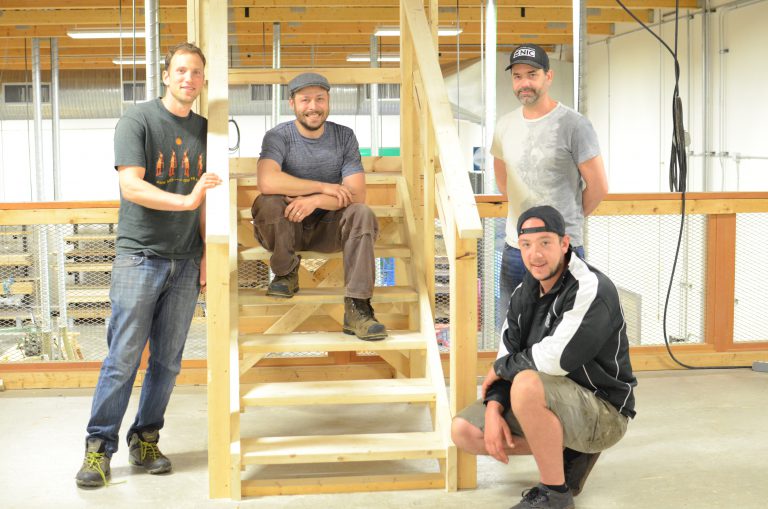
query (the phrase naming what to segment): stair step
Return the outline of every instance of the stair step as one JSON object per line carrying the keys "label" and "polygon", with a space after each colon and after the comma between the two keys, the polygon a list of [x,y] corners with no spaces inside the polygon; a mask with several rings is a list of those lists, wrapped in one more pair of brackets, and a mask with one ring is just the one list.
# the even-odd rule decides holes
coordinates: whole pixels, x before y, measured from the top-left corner
{"label": "stair step", "polygon": [[[265,289],[240,289],[239,294],[239,306],[270,305],[281,304],[286,305],[309,304],[344,304],[345,287],[324,287],[322,288],[303,288],[291,298],[287,299],[279,297],[267,296]],[[371,301],[372,305],[384,302],[414,302],[418,300],[418,294],[412,287],[404,286],[389,286],[385,287],[375,287]]]}
{"label": "stair step", "polygon": [[284,406],[307,405],[346,404],[424,402],[434,402],[436,398],[433,387],[429,380],[422,378],[402,379],[384,379],[294,382],[264,383],[241,386],[241,404],[245,406]]}
{"label": "stair step", "polygon": [[[397,258],[410,258],[411,254],[409,248],[404,245],[397,244],[395,245],[389,245],[375,246],[375,256],[378,258],[386,258],[390,257]],[[241,248],[238,254],[239,260],[268,260],[273,253],[260,246],[259,247]],[[305,259],[321,259],[342,258],[343,252],[325,253],[314,251],[299,251],[298,253]]]}
{"label": "stair step", "polygon": [[[402,207],[391,205],[368,205],[370,207],[377,217],[403,217],[404,213]],[[250,207],[238,209],[238,216],[242,221],[243,219],[252,220],[251,210]]]}
{"label": "stair step", "polygon": [[444,458],[446,454],[446,447],[441,436],[434,432],[411,432],[407,433],[394,433],[347,435],[332,435],[248,438],[241,440],[242,454],[242,463],[247,464],[278,464],[329,463],[358,461],[375,461]]}
{"label": "stair step", "polygon": [[425,339],[418,332],[390,331],[388,337],[384,340],[372,342],[360,340],[355,336],[337,332],[277,334],[271,335],[256,334],[240,336],[240,353],[315,352],[353,351],[414,350],[422,350],[426,349]]}

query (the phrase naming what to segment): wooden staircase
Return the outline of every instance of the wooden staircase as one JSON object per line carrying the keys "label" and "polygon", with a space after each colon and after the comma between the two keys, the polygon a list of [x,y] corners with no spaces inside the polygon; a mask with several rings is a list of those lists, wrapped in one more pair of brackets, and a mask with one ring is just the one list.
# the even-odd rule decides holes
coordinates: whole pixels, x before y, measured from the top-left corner
{"label": "wooden staircase", "polygon": [[[396,259],[396,285],[375,287],[372,303],[379,318],[387,327],[390,336],[381,342],[366,342],[340,332],[343,321],[344,276],[340,253],[329,254],[304,251],[299,275],[301,290],[291,299],[272,298],[265,293],[268,278],[262,277],[256,287],[238,289],[237,296],[240,329],[237,344],[238,376],[231,378],[230,394],[238,394],[240,413],[271,415],[265,407],[301,407],[305,415],[327,416],[336,405],[366,405],[362,429],[375,412],[382,422],[387,421],[394,403],[422,407],[430,426],[424,429],[356,434],[325,434],[309,422],[313,435],[257,436],[250,432],[243,417],[237,427],[240,436],[232,436],[233,470],[242,474],[232,481],[232,494],[246,496],[315,492],[361,491],[444,487],[456,489],[455,448],[450,439],[450,414],[432,315],[423,275],[417,272],[412,261],[412,244],[416,234],[412,205],[404,178],[397,172],[377,173],[376,162],[390,170],[399,159],[365,158],[367,194],[380,223],[380,236],[375,247],[375,257]],[[360,360],[375,355],[387,362],[386,378],[300,379],[288,382],[281,377],[252,384],[248,381],[266,358],[298,359],[310,353],[334,363]],[[236,190],[238,263],[260,264],[264,275],[271,253],[259,246],[253,235],[250,207],[258,192],[254,175],[255,160],[240,160],[236,166],[245,173],[231,175],[238,182]],[[293,465],[289,476],[264,478],[255,466]],[[336,464],[331,473],[318,476],[319,464]],[[434,465],[426,466],[423,460],[434,460]],[[337,465],[349,462],[347,470]],[[416,467],[408,464],[420,460]]]}

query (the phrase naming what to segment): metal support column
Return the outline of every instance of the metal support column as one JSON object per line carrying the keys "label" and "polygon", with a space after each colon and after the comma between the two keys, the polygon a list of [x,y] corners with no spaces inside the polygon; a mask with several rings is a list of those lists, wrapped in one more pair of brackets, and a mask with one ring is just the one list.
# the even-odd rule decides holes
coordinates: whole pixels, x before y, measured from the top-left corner
{"label": "metal support column", "polygon": [[158,29],[159,23],[158,12],[159,12],[157,0],[145,0],[145,45],[146,87],[146,98],[150,100],[154,99],[160,95],[159,62],[159,46]]}
{"label": "metal support column", "polygon": [[[35,150],[36,173],[33,201],[47,201],[47,195],[44,174],[43,143],[41,66],[40,55],[40,42],[38,38],[32,38],[33,100],[34,106]],[[43,335],[50,337],[51,327],[51,310],[48,255],[49,249],[46,229],[45,225],[37,225],[35,229],[35,245],[37,249],[37,264],[39,275],[38,295],[40,311],[40,325]]]}
{"label": "metal support column", "polygon": [[[273,23],[273,69],[279,69],[281,66],[281,26],[279,22]],[[281,85],[279,84],[272,84],[272,122],[271,126],[274,127],[279,123],[280,115],[281,93],[280,95]]]}
{"label": "metal support column", "polygon": [[[497,9],[495,0],[486,0],[485,7],[484,67],[484,144],[483,190],[487,193],[496,188],[493,166],[494,159],[490,152],[496,120],[497,26]],[[480,350],[494,349],[496,345],[496,317],[497,307],[502,304],[497,302],[496,275],[499,265],[496,261],[495,249],[496,227],[496,220],[488,218],[483,220],[483,232],[482,251],[477,255],[481,258],[482,276],[482,340],[478,346]]]}
{"label": "metal support column", "polygon": [[[378,83],[370,83],[370,109],[371,131],[371,156],[378,156],[380,143],[379,140],[379,106]],[[379,68],[378,53],[378,38],[374,35],[370,35],[370,63],[372,68]]]}
{"label": "metal support column", "polygon": [[[60,120],[59,97],[59,63],[58,42],[57,38],[50,38],[51,78],[50,94],[51,104],[52,142],[52,162],[54,185],[54,200],[60,200],[62,196],[60,168]],[[65,247],[64,235],[61,233],[52,237],[56,247],[56,285],[59,316],[58,325],[60,346],[67,343],[66,330],[68,323],[66,292]]]}

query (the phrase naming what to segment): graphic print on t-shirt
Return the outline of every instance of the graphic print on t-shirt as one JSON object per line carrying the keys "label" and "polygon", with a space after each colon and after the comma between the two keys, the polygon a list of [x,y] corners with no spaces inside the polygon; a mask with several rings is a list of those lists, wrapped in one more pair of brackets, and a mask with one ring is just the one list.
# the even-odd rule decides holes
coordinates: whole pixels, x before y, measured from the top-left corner
{"label": "graphic print on t-shirt", "polygon": [[156,172],[155,176],[157,177],[161,177],[164,169],[164,157],[162,152],[159,152],[159,155],[156,164]]}
{"label": "graphic print on t-shirt", "polygon": [[[174,182],[193,182],[199,179],[203,173],[203,154],[198,154],[196,167],[197,175],[191,174],[190,147],[183,147],[183,138],[177,135],[174,139],[174,144],[179,148],[171,147],[169,156],[170,160],[168,167],[168,173],[165,179],[163,179],[165,168],[165,161],[167,153],[159,152],[155,165],[156,171],[155,175],[156,179],[155,184],[159,186],[165,186]],[[177,178],[176,173],[177,167],[180,171],[180,175]],[[181,153],[181,158],[176,154]],[[195,152],[194,147],[191,151]],[[179,158],[181,162],[179,167]]]}

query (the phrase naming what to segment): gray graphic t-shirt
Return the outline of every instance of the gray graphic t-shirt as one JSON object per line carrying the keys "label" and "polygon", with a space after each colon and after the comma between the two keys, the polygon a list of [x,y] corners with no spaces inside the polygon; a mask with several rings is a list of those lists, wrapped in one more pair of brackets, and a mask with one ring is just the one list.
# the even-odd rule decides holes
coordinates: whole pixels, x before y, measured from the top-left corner
{"label": "gray graphic t-shirt", "polygon": [[[145,168],[145,181],[167,192],[185,195],[190,193],[200,177],[206,170],[206,150],[207,120],[193,112],[186,118],[176,117],[164,107],[160,98],[130,107],[116,125],[114,140],[115,152],[115,168],[122,166],[136,166]],[[174,259],[201,257],[203,245],[199,230],[200,209],[192,211],[164,211],[147,208],[121,197],[116,252],[123,254],[148,254]]]}
{"label": "gray graphic t-shirt", "polygon": [[260,158],[272,159],[279,164],[284,172],[298,178],[336,184],[340,184],[344,177],[364,171],[362,164],[357,140],[352,129],[329,121],[325,121],[323,134],[317,139],[306,138],[300,134],[293,120],[279,124],[267,132],[263,138]]}
{"label": "gray graphic t-shirt", "polygon": [[517,248],[516,222],[520,214],[532,206],[550,205],[561,211],[566,223],[566,230],[573,246],[583,246],[583,222],[582,192],[585,184],[578,169],[578,165],[600,155],[597,135],[588,119],[559,102],[554,109],[543,117],[531,120],[524,119],[521,107],[505,115],[497,122],[491,150],[493,156],[504,161],[507,172],[507,191],[509,206],[506,228],[506,243]]}

